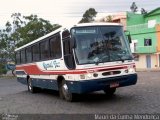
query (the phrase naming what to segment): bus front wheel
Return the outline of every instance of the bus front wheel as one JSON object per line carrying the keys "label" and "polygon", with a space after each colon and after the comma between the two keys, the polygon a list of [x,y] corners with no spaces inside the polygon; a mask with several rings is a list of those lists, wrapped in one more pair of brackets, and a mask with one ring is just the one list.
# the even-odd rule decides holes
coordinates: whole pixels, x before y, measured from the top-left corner
{"label": "bus front wheel", "polygon": [[59,90],[60,98],[65,99],[65,100],[70,102],[73,101],[73,93],[71,93],[68,89],[68,87],[65,80],[62,80],[62,83],[61,81]]}

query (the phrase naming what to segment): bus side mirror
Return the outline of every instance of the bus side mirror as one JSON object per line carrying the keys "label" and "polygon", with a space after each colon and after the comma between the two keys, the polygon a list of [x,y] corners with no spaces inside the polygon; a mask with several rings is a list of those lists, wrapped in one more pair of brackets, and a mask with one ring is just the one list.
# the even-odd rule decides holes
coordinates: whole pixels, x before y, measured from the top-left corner
{"label": "bus side mirror", "polygon": [[126,35],[129,42],[130,43],[132,43],[131,36],[129,31],[126,30],[124,31]]}
{"label": "bus side mirror", "polygon": [[129,43],[132,43],[131,36],[130,34],[128,35],[127,36]]}

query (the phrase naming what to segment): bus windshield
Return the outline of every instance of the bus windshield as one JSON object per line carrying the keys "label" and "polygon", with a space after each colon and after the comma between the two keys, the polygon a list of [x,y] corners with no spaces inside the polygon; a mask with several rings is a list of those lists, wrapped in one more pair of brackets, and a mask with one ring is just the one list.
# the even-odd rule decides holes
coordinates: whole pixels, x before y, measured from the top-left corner
{"label": "bus windshield", "polygon": [[78,64],[95,64],[107,62],[122,61],[122,62],[125,60],[131,60],[133,59],[131,53],[128,42],[125,37],[122,27],[123,26],[94,26],[90,27],[76,27],[71,29],[72,38],[73,36],[75,39],[75,56]]}

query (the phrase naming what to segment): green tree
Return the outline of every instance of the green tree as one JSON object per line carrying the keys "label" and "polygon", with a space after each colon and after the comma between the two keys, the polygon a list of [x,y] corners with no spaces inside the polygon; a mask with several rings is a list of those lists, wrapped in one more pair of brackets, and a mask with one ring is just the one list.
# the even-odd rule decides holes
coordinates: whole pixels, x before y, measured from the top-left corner
{"label": "green tree", "polygon": [[134,1],[130,7],[131,11],[135,13],[135,12],[139,11],[137,10],[138,8],[135,2]]}
{"label": "green tree", "polygon": [[5,74],[7,73],[5,72],[7,72],[5,68],[5,64],[1,63],[0,64],[0,75]]}
{"label": "green tree", "polygon": [[3,61],[3,62],[6,61],[10,60],[14,61],[15,57],[15,53],[14,52],[15,48],[19,47],[40,37],[60,27],[61,26],[57,24],[53,24],[53,26],[49,21],[42,18],[39,18],[37,15],[23,16],[19,13],[15,13],[11,15],[12,20],[11,22],[7,22],[5,26],[5,29],[0,30],[0,62]]}
{"label": "green tree", "polygon": [[4,60],[6,60],[7,59],[9,54],[10,54],[11,49],[9,48],[11,48],[10,43],[10,34],[9,36],[11,29],[11,25],[8,21],[5,26],[6,28],[2,30],[0,30],[0,57],[2,61],[3,59],[3,62],[6,62]]}
{"label": "green tree", "polygon": [[112,17],[113,16],[110,15],[106,16],[106,22],[112,22]]}
{"label": "green tree", "polygon": [[141,14],[147,14],[147,11],[143,8],[141,8]]}
{"label": "green tree", "polygon": [[87,10],[86,11],[83,15],[83,18],[78,22],[81,23],[86,23],[94,21],[94,16],[95,18],[97,13],[96,10],[94,8],[90,8]]}
{"label": "green tree", "polygon": [[50,25],[50,22],[41,18],[37,18],[39,17],[36,15],[32,15],[28,16],[24,16],[24,18],[27,22],[24,27],[22,27],[18,29],[17,28],[17,33],[14,33],[13,36],[14,39],[16,35],[14,35],[18,33],[18,37],[19,41],[17,44],[17,47],[19,47],[36,39],[42,36],[43,36],[48,33],[55,30],[56,29],[60,27],[60,25],[56,24],[52,25],[51,23]]}

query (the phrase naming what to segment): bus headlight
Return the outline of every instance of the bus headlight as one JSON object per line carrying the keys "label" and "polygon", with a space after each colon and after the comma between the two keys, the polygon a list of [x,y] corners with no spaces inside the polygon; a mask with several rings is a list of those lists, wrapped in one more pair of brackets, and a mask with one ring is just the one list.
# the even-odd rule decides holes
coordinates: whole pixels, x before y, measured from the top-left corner
{"label": "bus headlight", "polygon": [[80,75],[80,79],[83,79],[92,78],[92,73],[88,73],[86,74],[82,74]]}
{"label": "bus headlight", "polygon": [[128,73],[128,69],[127,70],[126,68],[125,73]]}
{"label": "bus headlight", "polygon": [[92,76],[91,72],[90,74],[89,72],[87,75],[88,78],[91,78]]}
{"label": "bus headlight", "polygon": [[93,74],[94,77],[98,77],[98,74],[96,73]]}
{"label": "bus headlight", "polygon": [[135,69],[134,68],[130,68],[128,69],[129,73],[135,72]]}
{"label": "bus headlight", "polygon": [[136,72],[135,71],[135,65],[132,65],[128,67],[129,74],[130,73]]}
{"label": "bus headlight", "polygon": [[85,79],[85,75],[83,74],[81,74],[80,77],[80,79]]}

